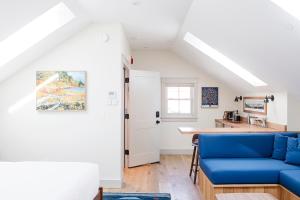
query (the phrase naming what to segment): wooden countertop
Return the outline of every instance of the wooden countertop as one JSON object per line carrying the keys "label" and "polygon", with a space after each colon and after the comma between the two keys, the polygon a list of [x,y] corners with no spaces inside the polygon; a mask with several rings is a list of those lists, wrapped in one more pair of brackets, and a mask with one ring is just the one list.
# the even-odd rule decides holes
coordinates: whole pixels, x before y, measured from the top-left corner
{"label": "wooden countertop", "polygon": [[182,134],[192,134],[211,133],[263,133],[278,132],[282,132],[282,131],[270,128],[253,127],[245,128],[205,128],[199,129],[201,128],[187,127],[178,127],[178,131]]}
{"label": "wooden countertop", "polygon": [[[224,124],[225,128],[227,127],[228,128],[264,128],[255,125],[251,125],[247,123],[246,118],[242,118],[242,121],[238,122],[233,122],[230,120],[219,119],[215,119],[215,122],[220,124]],[[287,126],[285,125],[269,122],[267,121],[266,123],[268,128],[274,129],[282,131],[287,131]]]}
{"label": "wooden countertop", "polygon": [[244,121],[236,122],[232,122],[231,120],[215,119],[215,122],[217,122],[225,124],[227,126],[229,126],[233,128],[247,128],[256,127],[258,126],[251,125],[247,123]]}
{"label": "wooden countertop", "polygon": [[281,129],[270,128],[265,128],[254,125],[249,124],[244,121],[238,122],[234,122],[227,120],[219,119],[217,119],[214,121],[225,124],[229,128],[205,128],[185,127],[178,127],[178,131],[182,134],[192,134],[211,133],[262,133],[279,132],[283,132],[283,130]]}

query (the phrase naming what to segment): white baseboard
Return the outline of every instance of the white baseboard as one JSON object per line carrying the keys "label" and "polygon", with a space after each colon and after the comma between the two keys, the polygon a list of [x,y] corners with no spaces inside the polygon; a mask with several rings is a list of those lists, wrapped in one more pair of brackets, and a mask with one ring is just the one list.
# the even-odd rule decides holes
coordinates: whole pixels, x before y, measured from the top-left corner
{"label": "white baseboard", "polygon": [[111,189],[118,188],[116,189],[121,188],[122,188],[122,181],[120,180],[101,180],[100,182],[100,186],[104,188],[113,188]]}
{"label": "white baseboard", "polygon": [[193,151],[192,149],[161,149],[160,152],[161,155],[192,155]]}

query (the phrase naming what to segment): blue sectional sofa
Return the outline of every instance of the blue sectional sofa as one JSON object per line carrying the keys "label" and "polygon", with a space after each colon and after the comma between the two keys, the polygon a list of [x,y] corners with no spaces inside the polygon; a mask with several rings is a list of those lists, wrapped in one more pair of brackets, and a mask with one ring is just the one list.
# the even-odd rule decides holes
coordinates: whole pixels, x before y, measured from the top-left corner
{"label": "blue sectional sofa", "polygon": [[[266,192],[271,193],[281,200],[300,200],[300,166],[292,165],[288,164],[281,160],[272,159],[274,141],[275,133],[235,134],[203,134],[199,135],[199,162],[201,169],[199,175],[199,186],[206,200],[213,200],[216,193],[231,192]],[[297,137],[297,134],[291,133],[280,133],[290,137]]]}

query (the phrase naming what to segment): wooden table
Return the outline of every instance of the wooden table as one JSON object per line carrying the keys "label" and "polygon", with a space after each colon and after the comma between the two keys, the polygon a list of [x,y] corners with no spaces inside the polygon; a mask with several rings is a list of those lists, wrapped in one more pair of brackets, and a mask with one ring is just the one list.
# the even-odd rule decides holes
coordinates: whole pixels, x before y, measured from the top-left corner
{"label": "wooden table", "polygon": [[217,194],[216,197],[217,200],[279,200],[272,195],[267,193],[223,193],[221,194]]}

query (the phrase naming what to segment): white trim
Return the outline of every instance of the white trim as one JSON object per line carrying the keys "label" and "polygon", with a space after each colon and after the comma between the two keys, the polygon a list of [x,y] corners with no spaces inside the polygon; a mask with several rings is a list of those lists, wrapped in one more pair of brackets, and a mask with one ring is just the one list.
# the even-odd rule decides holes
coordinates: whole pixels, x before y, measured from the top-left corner
{"label": "white trim", "polygon": [[118,188],[116,189],[122,188],[122,181],[120,180],[100,180],[100,186],[104,188]]}
{"label": "white trim", "polygon": [[192,155],[193,151],[193,149],[161,149],[160,152],[161,155]]}

